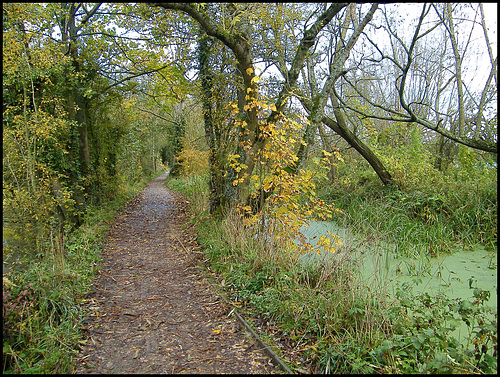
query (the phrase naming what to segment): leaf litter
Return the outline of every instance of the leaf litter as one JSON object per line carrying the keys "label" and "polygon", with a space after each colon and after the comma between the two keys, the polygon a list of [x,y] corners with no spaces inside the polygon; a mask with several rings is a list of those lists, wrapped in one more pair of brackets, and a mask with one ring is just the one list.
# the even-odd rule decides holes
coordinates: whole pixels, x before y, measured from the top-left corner
{"label": "leaf litter", "polygon": [[167,174],[163,175],[149,182],[147,187],[126,205],[111,228],[103,254],[103,263],[92,290],[82,304],[88,308],[84,326],[88,339],[83,345],[76,364],[76,373],[222,373],[247,374],[282,373],[272,363],[270,359],[239,327],[236,319],[228,315],[231,308],[221,300],[197,267],[201,257],[192,228],[184,225],[188,222],[187,203],[181,196],[168,190],[164,184]]}

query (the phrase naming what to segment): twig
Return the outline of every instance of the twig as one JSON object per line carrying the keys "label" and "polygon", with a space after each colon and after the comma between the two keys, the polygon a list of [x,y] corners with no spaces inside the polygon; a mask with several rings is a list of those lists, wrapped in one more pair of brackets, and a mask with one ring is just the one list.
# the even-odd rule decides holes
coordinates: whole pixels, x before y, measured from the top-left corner
{"label": "twig", "polygon": [[188,259],[192,262],[193,262],[193,258],[192,257],[187,249],[176,235],[174,233],[173,237],[179,242],[183,249]]}

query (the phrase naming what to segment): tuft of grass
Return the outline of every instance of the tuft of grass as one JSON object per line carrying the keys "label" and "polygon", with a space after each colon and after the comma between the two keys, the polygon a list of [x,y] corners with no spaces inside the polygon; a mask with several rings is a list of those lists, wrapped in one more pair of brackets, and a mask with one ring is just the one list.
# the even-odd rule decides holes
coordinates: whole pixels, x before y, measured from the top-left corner
{"label": "tuft of grass", "polygon": [[438,188],[426,193],[419,191],[405,192],[389,188],[373,189],[372,185],[367,185],[347,194],[324,188],[321,196],[326,200],[332,202],[347,215],[338,219],[339,225],[350,228],[366,237],[381,238],[386,242],[396,245],[398,254],[408,256],[426,254],[433,256],[440,253],[448,253],[459,247],[469,248],[477,244],[485,245],[489,249],[495,249],[497,242],[497,189],[496,184],[485,184],[480,187],[465,183],[459,184],[451,184],[446,188]]}
{"label": "tuft of grass", "polygon": [[190,207],[192,208],[192,212],[196,214],[205,213],[208,209],[208,179],[207,175],[192,175],[192,176],[181,178],[176,178],[169,176],[167,177],[166,184],[169,188],[182,194],[190,198]]}

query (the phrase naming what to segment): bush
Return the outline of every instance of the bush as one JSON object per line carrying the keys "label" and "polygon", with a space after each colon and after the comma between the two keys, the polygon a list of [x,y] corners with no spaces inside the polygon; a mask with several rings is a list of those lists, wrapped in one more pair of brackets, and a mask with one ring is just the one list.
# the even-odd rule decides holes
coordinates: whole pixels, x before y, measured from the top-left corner
{"label": "bush", "polygon": [[180,152],[178,157],[176,157],[178,163],[179,163],[182,175],[187,176],[203,175],[208,174],[209,168],[208,159],[209,155],[209,151],[201,151],[193,149],[185,148]]}

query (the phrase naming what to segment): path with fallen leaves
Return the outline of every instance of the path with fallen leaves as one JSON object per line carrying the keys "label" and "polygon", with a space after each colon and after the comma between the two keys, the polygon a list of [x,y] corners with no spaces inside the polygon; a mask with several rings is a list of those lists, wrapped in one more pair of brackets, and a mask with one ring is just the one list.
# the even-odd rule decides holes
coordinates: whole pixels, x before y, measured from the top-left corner
{"label": "path with fallen leaves", "polygon": [[150,181],[145,190],[128,203],[111,229],[103,255],[103,263],[93,291],[86,302],[90,315],[85,324],[88,335],[88,342],[79,355],[76,373],[281,373],[270,360],[239,327],[233,316],[228,316],[230,309],[217,295],[197,267],[199,261],[192,249],[196,242],[192,229],[186,225],[188,219],[185,201],[178,195],[168,190],[164,184],[167,174]]}

